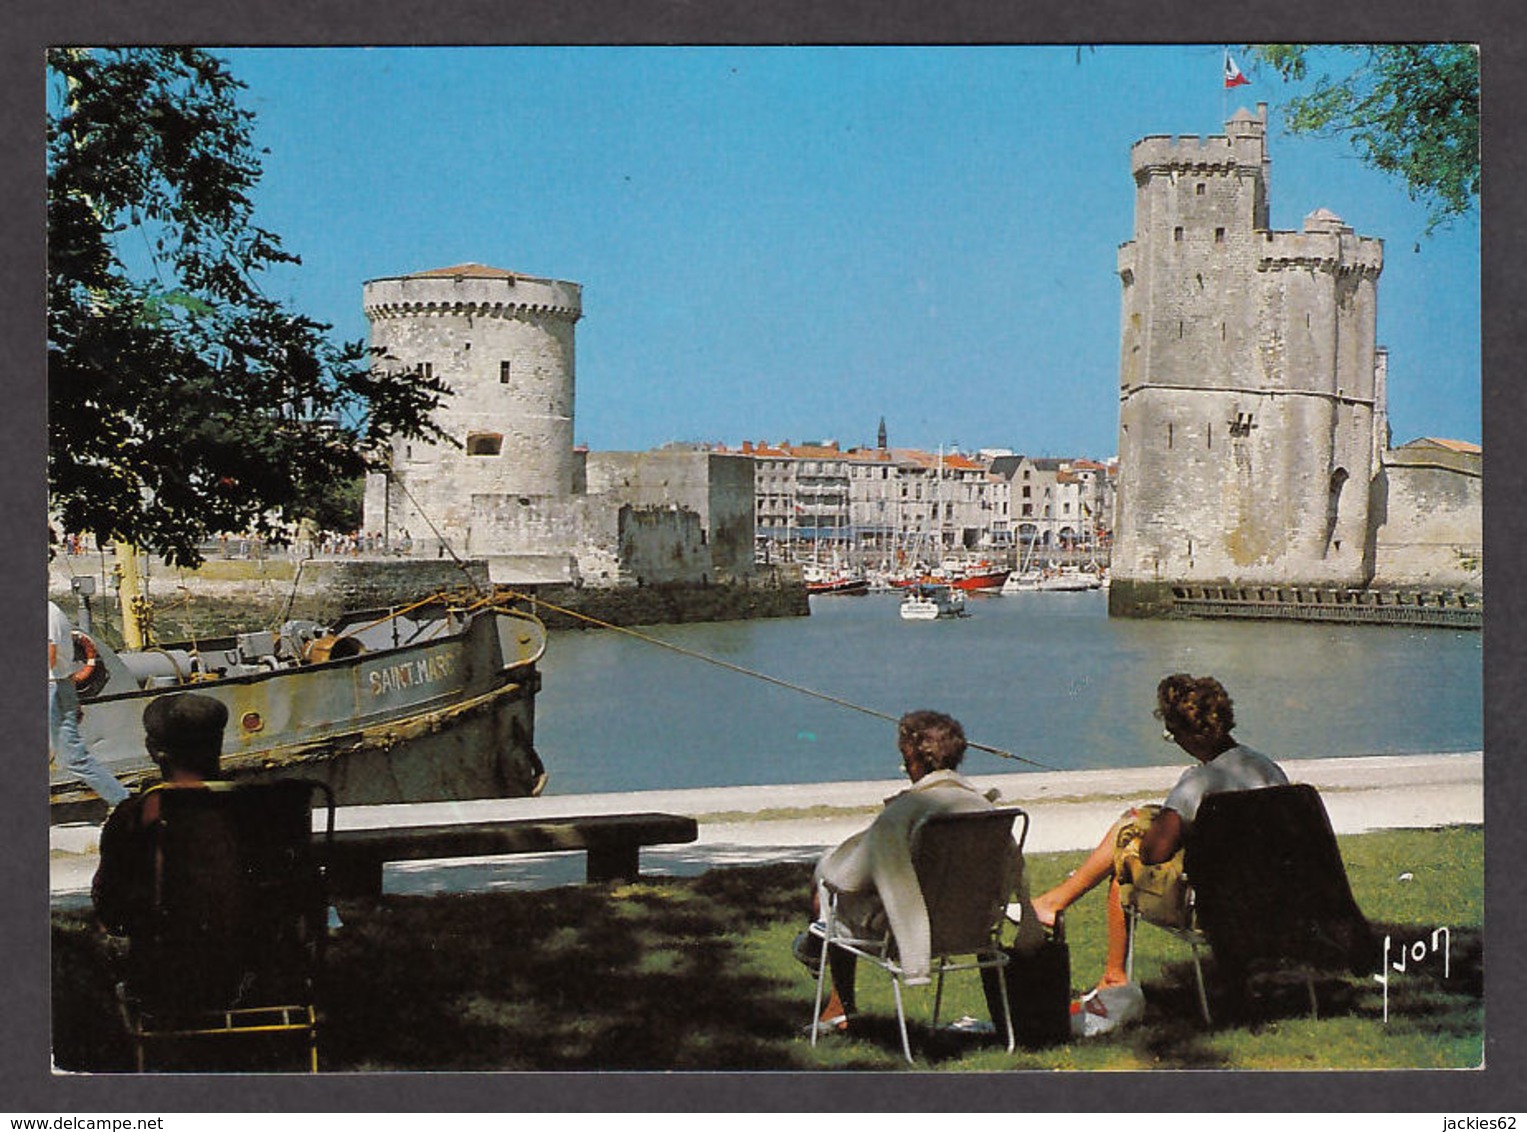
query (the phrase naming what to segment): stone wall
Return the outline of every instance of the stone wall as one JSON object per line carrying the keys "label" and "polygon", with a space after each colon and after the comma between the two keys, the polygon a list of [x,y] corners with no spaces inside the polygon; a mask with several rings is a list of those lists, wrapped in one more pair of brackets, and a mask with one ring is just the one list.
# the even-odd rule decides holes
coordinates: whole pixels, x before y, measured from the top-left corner
{"label": "stone wall", "polygon": [[588,619],[621,626],[809,616],[809,600],[803,585],[765,577],[749,581],[704,585],[662,585],[606,589],[563,587],[535,587],[534,599],[524,604],[552,630],[598,628]]}
{"label": "stone wall", "polygon": [[754,553],[754,462],[750,457],[693,450],[660,450],[645,452],[590,452],[587,457],[587,485],[591,495],[605,494],[640,507],[663,507],[675,505],[698,514],[709,548],[708,574],[716,581],[744,577],[752,572]]}
{"label": "stone wall", "polygon": [[[470,545],[475,556],[488,556],[494,581],[506,584],[558,581],[594,586],[623,586],[644,583],[698,583],[715,579],[705,529],[697,513],[677,505],[647,506],[630,504],[613,493],[557,498],[541,496],[484,495],[473,497]],[[512,547],[509,553],[493,553],[485,548]]]}
{"label": "stone wall", "polygon": [[624,503],[618,510],[619,560],[638,586],[653,582],[695,584],[710,581],[710,557],[702,522],[695,512],[672,505],[665,507],[640,507]]}
{"label": "stone wall", "polygon": [[[809,616],[809,602],[798,571],[766,570],[754,578],[733,583],[669,583],[615,588],[558,584],[494,585],[485,561],[359,559],[352,561],[308,560],[294,582],[288,577],[200,583],[193,577],[183,589],[176,577],[159,578],[151,588],[156,604],[154,621],[157,640],[164,642],[194,641],[257,629],[270,629],[291,618],[329,623],[345,612],[405,605],[439,593],[488,595],[533,594],[555,606],[575,610],[612,624],[625,625]],[[114,596],[96,596],[91,602],[94,630],[113,646],[121,643],[120,615]],[[49,596],[78,622],[79,601],[60,574],[51,572]],[[552,628],[589,628],[589,622],[543,607],[534,610]]]}
{"label": "stone wall", "polygon": [[1376,583],[1384,585],[1423,585],[1479,591],[1483,586],[1482,479],[1475,456],[1472,471],[1461,458],[1429,459],[1400,449],[1386,453],[1380,493],[1379,524],[1376,534]]}

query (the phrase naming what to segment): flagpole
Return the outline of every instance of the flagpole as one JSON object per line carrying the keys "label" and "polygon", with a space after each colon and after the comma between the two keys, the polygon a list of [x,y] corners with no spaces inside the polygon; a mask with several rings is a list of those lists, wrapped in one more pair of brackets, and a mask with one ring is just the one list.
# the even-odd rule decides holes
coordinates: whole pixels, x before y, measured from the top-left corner
{"label": "flagpole", "polygon": [[1215,132],[1224,129],[1227,116],[1227,94],[1228,88],[1224,79],[1229,72],[1229,62],[1228,45],[1224,45],[1222,52],[1222,63],[1220,80],[1221,98],[1221,112],[1219,118],[1219,125]]}

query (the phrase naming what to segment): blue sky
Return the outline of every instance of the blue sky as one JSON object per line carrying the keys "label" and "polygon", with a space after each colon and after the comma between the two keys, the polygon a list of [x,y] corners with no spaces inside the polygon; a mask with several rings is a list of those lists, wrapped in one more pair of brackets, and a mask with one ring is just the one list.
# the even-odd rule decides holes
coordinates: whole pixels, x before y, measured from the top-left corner
{"label": "blue sky", "polygon": [[1396,181],[1362,167],[1344,142],[1290,138],[1277,123],[1289,86],[1237,55],[1253,84],[1224,92],[1220,46],[1071,47],[238,49],[219,52],[242,82],[266,158],[255,216],[305,262],[267,285],[347,340],[366,337],[360,290],[364,280],[471,261],[582,284],[585,315],[578,328],[576,438],[596,449],[650,448],[670,441],[811,440],[872,443],[882,415],[895,446],[1007,447],[1030,454],[1108,456],[1116,451],[1119,293],[1115,249],[1133,234],[1130,144],[1148,134],[1218,133],[1237,107],[1271,104],[1272,226],[1295,230],[1320,205],[1387,245],[1379,293],[1379,341],[1390,348],[1390,410],[1396,444],[1424,435],[1480,440],[1480,278],[1478,216],[1424,238],[1425,214]]}

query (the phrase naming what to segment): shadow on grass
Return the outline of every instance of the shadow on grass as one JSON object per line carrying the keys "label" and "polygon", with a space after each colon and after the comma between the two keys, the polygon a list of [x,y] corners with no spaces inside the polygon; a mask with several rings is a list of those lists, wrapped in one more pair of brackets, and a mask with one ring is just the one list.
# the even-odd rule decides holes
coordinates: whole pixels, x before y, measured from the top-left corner
{"label": "shadow on grass", "polygon": [[[1453,928],[1448,934],[1447,966],[1440,951],[1422,963],[1410,963],[1404,972],[1390,971],[1387,1022],[1385,1018],[1385,989],[1375,978],[1381,971],[1383,940],[1387,934],[1393,942],[1391,961],[1398,958],[1399,941],[1431,940],[1438,925],[1372,923],[1374,942],[1371,972],[1313,971],[1299,967],[1255,969],[1238,996],[1210,955],[1204,962],[1214,1025],[1205,1027],[1200,1011],[1191,959],[1163,963],[1156,978],[1144,984],[1150,1006],[1147,1022],[1133,1040],[1154,1061],[1176,1068],[1244,1067],[1240,1042],[1294,1024],[1316,1026],[1344,1019],[1370,1025],[1378,1022],[1395,1039],[1416,1035],[1431,1040],[1470,1042],[1480,1040],[1483,1000],[1482,933],[1476,928]],[[1327,1048],[1309,1053],[1325,1065],[1361,1064],[1362,1051]],[[1312,1015],[1310,991],[1312,981],[1316,1006]]]}
{"label": "shadow on grass", "polygon": [[[798,1034],[810,1011],[811,982],[787,952],[806,905],[809,864],[714,870],[699,878],[459,896],[395,897],[340,907],[346,925],[330,945],[321,997],[324,1071],[455,1070],[882,1070],[904,1068],[894,1013],[876,998],[851,1041],[833,1037],[813,1048]],[[1451,930],[1447,963],[1414,964],[1389,985],[1389,1021],[1381,1028],[1384,995],[1370,974],[1317,976],[1320,1021],[1311,1023],[1304,978],[1297,974],[1257,977],[1239,1019],[1216,1010],[1216,1026],[1203,1026],[1186,949],[1142,973],[1150,1007],[1144,1025],[1104,1039],[1006,1055],[998,1044],[933,1031],[914,1013],[911,1036],[920,1068],[946,1069],[1296,1068],[1313,1058],[1322,1066],[1469,1064],[1482,1033],[1481,934],[1477,927]],[[54,1059],[61,1071],[130,1071],[133,1059],[115,1012],[107,941],[84,912],[53,915]],[[1433,925],[1377,923],[1373,973],[1379,970],[1378,942],[1430,940]],[[949,1005],[948,1018],[966,1009],[983,1015],[977,987]],[[1205,964],[1213,989],[1217,975],[1212,958]]]}
{"label": "shadow on grass", "polygon": [[[810,867],[795,865],[745,870],[718,870],[692,881],[570,887],[535,893],[386,898],[341,909],[346,924],[329,948],[321,994],[323,1064],[326,1070],[780,1069],[802,1067],[790,1039],[804,1020],[785,983],[749,968],[740,937],[766,920],[801,920]],[[115,1015],[105,941],[84,915],[54,914],[54,1054],[59,1068],[104,1071],[128,1069],[132,1061]]]}

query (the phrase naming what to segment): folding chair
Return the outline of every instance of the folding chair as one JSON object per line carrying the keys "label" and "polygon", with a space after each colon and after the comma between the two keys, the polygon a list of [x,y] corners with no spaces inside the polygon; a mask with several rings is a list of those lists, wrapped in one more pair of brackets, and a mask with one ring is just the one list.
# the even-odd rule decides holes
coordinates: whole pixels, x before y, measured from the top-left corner
{"label": "folding chair", "polygon": [[[1156,925],[1191,946],[1201,1012],[1206,1024],[1213,1025],[1200,953],[1205,947],[1213,952],[1221,979],[1239,1002],[1254,965],[1292,965],[1304,968],[1312,1015],[1319,1013],[1313,974],[1321,970],[1361,971],[1372,954],[1372,934],[1353,897],[1334,834],[1318,792],[1306,783],[1208,795],[1203,801],[1185,843],[1184,874],[1191,887],[1186,926]],[[1135,936],[1143,916],[1134,904],[1126,902],[1129,937],[1126,966],[1132,980]]]}
{"label": "folding chair", "polygon": [[[997,938],[1012,891],[1014,854],[1021,855],[1029,820],[1024,810],[1013,807],[992,810],[931,815],[912,832],[911,856],[928,915],[935,976],[935,993],[932,1026],[937,1027],[945,975],[952,971],[1000,969],[1009,961]],[[819,966],[813,1019],[820,1017],[828,975],[827,946],[846,951],[885,971],[891,978],[903,1051],[908,1062],[915,1063],[910,1047],[902,989],[905,976],[890,927],[873,939],[856,936],[838,916],[841,893],[828,884],[822,884],[823,920],[809,929],[824,941],[823,960]],[[1016,1037],[1004,978],[997,978],[1008,1050],[1013,1051]],[[1015,846],[1013,827],[1019,817],[1023,821]],[[950,961],[968,955],[967,962]],[[812,1027],[813,1046],[818,1032]]]}
{"label": "folding chair", "polygon": [[318,1072],[318,1047],[315,985],[327,935],[327,904],[320,853],[314,851],[313,792],[322,790],[327,813],[321,843],[332,842],[334,819],[333,795],[321,784],[291,779],[259,784],[208,783],[203,787],[155,787],[157,817],[147,829],[149,907],[129,933],[126,976],[117,986],[118,1006],[133,1046],[138,1072],[147,1069],[149,1046],[187,1048],[205,1039],[274,1035],[304,1039],[308,1071]]}

